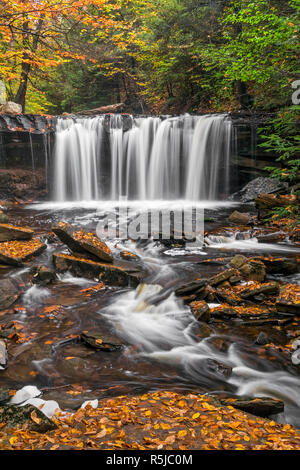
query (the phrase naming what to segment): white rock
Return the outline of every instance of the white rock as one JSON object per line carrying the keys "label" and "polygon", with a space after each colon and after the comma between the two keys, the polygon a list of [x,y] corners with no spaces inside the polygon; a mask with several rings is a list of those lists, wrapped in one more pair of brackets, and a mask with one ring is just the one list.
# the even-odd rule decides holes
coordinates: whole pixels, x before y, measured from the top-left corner
{"label": "white rock", "polygon": [[0,114],[21,114],[22,112],[22,106],[19,104],[9,101],[7,103],[0,106]]}
{"label": "white rock", "polygon": [[96,399],[92,401],[85,401],[81,406],[81,408],[85,408],[88,404],[89,405],[93,408],[95,409],[98,408],[98,400]]}
{"label": "white rock", "polygon": [[24,402],[29,399],[37,397],[41,395],[41,391],[35,386],[26,386],[21,389],[17,391],[10,401],[11,404],[20,404]]}
{"label": "white rock", "polygon": [[34,406],[44,413],[49,419],[51,418],[57,413],[61,412],[61,410],[57,402],[53,400],[50,400],[46,401],[42,399],[38,398],[32,398],[21,404],[23,405],[20,406],[26,406],[24,405],[30,404]]}

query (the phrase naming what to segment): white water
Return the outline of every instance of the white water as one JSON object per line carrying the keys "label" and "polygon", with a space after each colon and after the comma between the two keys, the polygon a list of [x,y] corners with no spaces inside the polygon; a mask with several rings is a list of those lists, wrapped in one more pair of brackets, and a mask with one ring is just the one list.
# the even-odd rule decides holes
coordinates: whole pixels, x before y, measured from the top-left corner
{"label": "white water", "polygon": [[69,201],[122,200],[169,200],[180,199],[196,201],[200,199],[214,200],[229,194],[229,165],[231,138],[231,122],[226,115],[183,116],[162,118],[158,117],[136,118],[126,116],[131,122],[132,127],[128,130],[124,129],[124,119],[122,115],[111,115],[107,120],[103,115],[91,118],[58,119],[56,131],[56,142],[54,164],[54,200],[60,202]]}
{"label": "white water", "polygon": [[[157,305],[153,305],[149,300],[160,292],[162,286],[149,284],[139,286],[135,291],[131,291],[119,296],[113,303],[100,313],[108,318],[120,336],[130,343],[136,345],[137,354],[141,356],[176,368],[184,376],[203,387],[213,389],[218,383],[227,382],[229,387],[236,387],[235,394],[242,396],[267,396],[282,399],[285,403],[285,413],[276,418],[282,422],[299,423],[300,390],[300,379],[282,370],[275,370],[271,364],[262,359],[261,371],[246,364],[245,355],[240,353],[238,343],[232,338],[228,338],[232,344],[226,353],[218,351],[210,343],[211,338],[200,340],[192,334],[196,321],[188,308],[172,294]],[[229,379],[212,373],[207,366],[207,360],[216,360],[232,367],[232,373]]]}

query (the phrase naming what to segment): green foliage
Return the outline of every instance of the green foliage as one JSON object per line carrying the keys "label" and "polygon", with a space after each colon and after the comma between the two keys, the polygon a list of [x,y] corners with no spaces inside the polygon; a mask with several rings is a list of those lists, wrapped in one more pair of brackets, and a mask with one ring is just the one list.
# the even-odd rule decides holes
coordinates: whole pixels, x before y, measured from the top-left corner
{"label": "green foliage", "polygon": [[299,117],[300,105],[295,105],[280,111],[279,112],[276,117],[272,119],[260,130],[262,138],[264,142],[260,145],[268,152],[279,155],[275,161],[279,162],[279,166],[266,168],[270,173],[272,177],[293,183],[300,182],[300,154],[299,150],[300,146],[299,125]]}

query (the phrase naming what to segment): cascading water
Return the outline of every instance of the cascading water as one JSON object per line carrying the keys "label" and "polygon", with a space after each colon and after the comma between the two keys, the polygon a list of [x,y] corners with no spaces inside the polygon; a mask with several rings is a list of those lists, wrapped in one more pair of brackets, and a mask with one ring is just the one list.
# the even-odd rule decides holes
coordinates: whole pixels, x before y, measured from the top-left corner
{"label": "cascading water", "polygon": [[127,199],[133,200],[182,199],[194,201],[201,200],[214,200],[229,195],[229,165],[231,146],[231,121],[227,115],[218,115],[163,117],[130,118],[131,122],[130,128],[124,127],[124,118],[121,114],[89,118],[58,119],[56,131],[56,142],[54,168],[54,199],[58,202],[106,199],[112,200]]}

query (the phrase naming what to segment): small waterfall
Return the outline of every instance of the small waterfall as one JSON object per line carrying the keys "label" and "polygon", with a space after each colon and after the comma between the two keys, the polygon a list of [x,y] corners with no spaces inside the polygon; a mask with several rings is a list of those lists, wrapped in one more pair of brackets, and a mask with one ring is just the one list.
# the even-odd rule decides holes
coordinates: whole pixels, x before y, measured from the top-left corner
{"label": "small waterfall", "polygon": [[229,191],[229,173],[232,129],[231,122],[227,115],[212,115],[196,116],[184,115],[176,117],[130,117],[130,128],[124,126],[124,115],[111,115],[88,118],[59,118],[57,123],[54,165],[54,200],[62,202],[66,201],[117,200],[121,199],[136,200],[171,200],[182,199],[194,201],[201,200],[215,200],[226,197]]}

